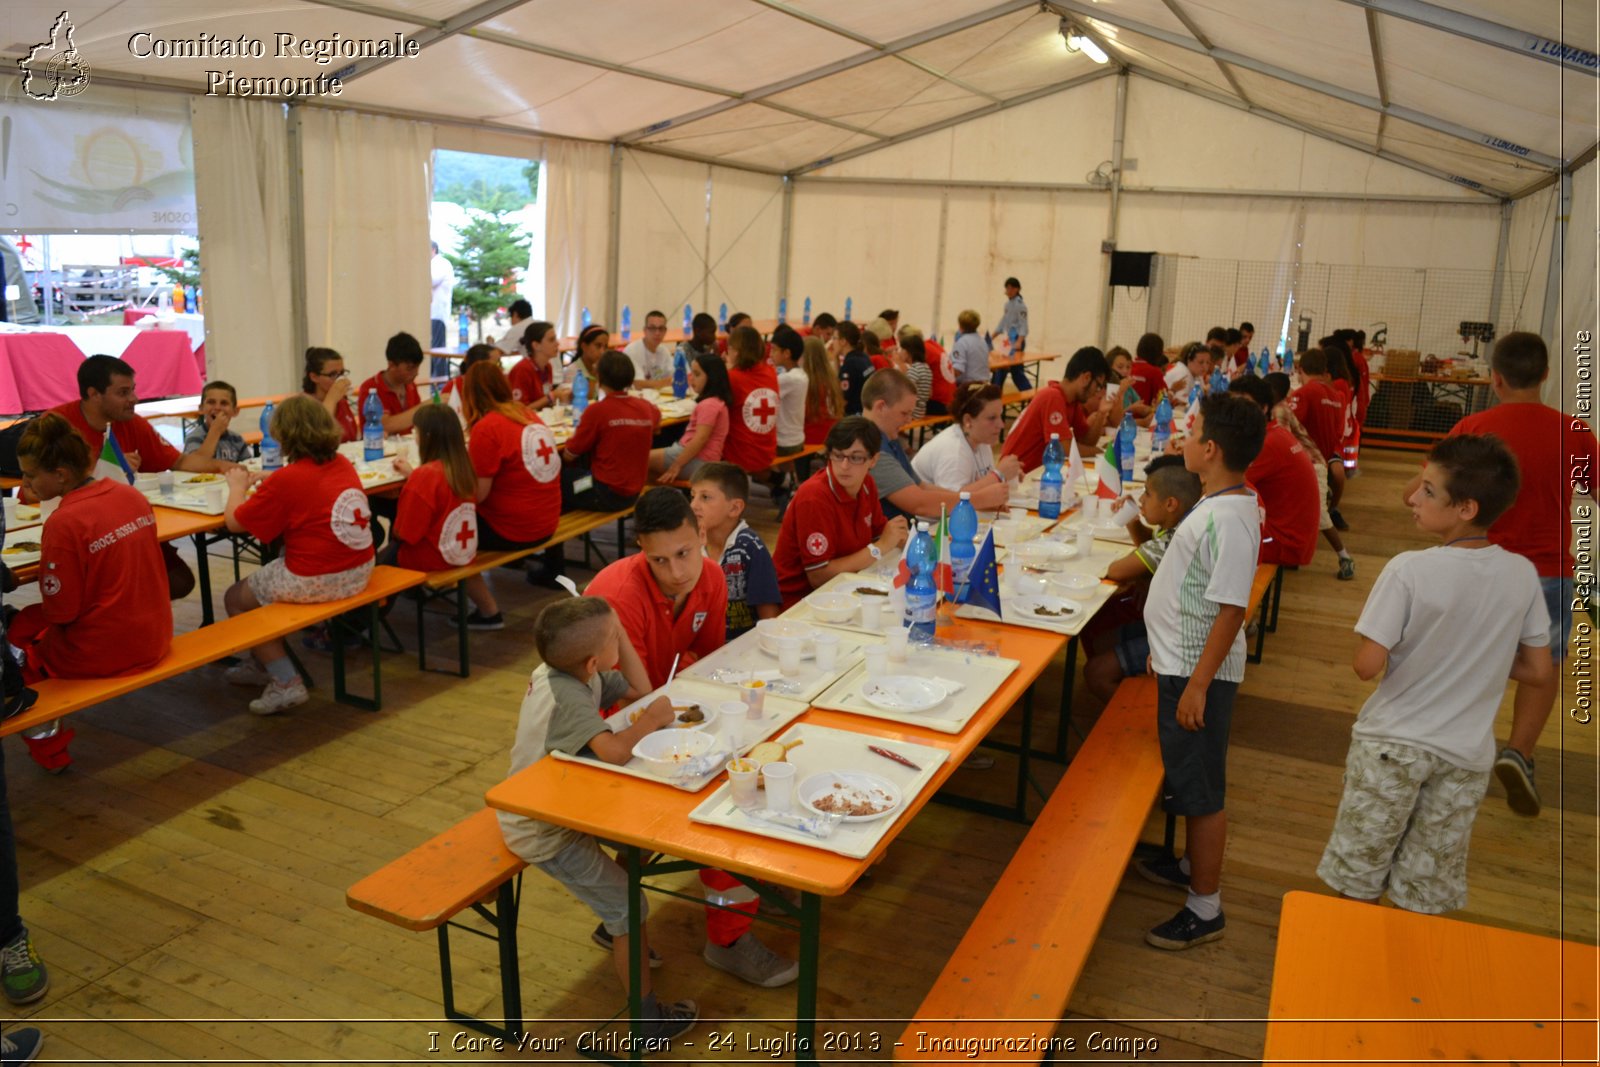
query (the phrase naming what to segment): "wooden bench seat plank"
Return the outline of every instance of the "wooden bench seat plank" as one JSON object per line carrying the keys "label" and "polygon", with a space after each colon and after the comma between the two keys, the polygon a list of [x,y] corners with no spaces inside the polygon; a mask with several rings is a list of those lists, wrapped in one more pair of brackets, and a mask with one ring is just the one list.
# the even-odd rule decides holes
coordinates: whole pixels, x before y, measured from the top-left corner
{"label": "wooden bench seat plank", "polygon": [[351,908],[413,931],[433,930],[526,868],[527,864],[506,847],[495,811],[486,807],[353,885],[347,892],[347,903]]}

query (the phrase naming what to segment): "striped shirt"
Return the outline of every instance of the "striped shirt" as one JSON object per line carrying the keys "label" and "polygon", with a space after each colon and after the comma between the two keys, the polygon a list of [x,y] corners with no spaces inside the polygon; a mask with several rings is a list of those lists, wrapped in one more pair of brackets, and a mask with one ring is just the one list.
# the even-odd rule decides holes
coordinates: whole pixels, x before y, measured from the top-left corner
{"label": "striped shirt", "polygon": [[[1177,528],[1152,578],[1144,610],[1154,674],[1181,677],[1192,676],[1222,605],[1248,606],[1259,551],[1260,517],[1257,498],[1249,493],[1202,498]],[[1246,643],[1242,625],[1214,680],[1237,682],[1243,681]]]}

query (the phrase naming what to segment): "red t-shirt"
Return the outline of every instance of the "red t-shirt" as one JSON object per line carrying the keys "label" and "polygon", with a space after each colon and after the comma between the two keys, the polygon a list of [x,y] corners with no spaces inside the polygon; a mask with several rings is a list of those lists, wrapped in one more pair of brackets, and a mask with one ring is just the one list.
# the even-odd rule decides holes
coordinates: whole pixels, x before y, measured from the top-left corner
{"label": "red t-shirt", "polygon": [[855,498],[847,495],[835,485],[827,464],[800,486],[784,516],[773,556],[785,610],[812,591],[805,572],[861,550],[880,535],[886,524],[875,483],[869,474]]}
{"label": "red t-shirt", "polygon": [[441,462],[436,460],[417,467],[406,481],[400,496],[393,531],[398,546],[397,561],[402,568],[425,571],[438,571],[466,565],[475,557],[477,549],[477,520],[474,500],[457,497],[450,485]]}
{"label": "red t-shirt", "polygon": [[1053,382],[1040,390],[1011,429],[1004,444],[1002,456],[1017,455],[1024,471],[1029,471],[1041,465],[1044,451],[1052,433],[1061,435],[1063,449],[1069,449],[1072,438],[1086,438],[1090,429],[1082,405],[1068,398],[1060,382]]}
{"label": "red t-shirt", "polygon": [[362,436],[360,421],[347,397],[336,405],[333,413],[335,421],[341,429],[341,442],[351,442],[361,440]]}
{"label": "red t-shirt", "polygon": [[1370,401],[1369,391],[1370,379],[1370,367],[1364,350],[1354,350],[1352,354],[1352,361],[1358,377],[1358,384],[1355,397],[1357,406],[1356,418],[1359,425],[1364,425]]}
{"label": "red t-shirt", "polygon": [[283,537],[285,565],[292,574],[305,577],[348,571],[373,558],[372,509],[353,464],[341,455],[337,455],[322,465],[308,458],[299,459],[264,478],[250,497],[234,511],[235,519],[255,538],[264,543]]}
{"label": "red t-shirt", "polygon": [[736,464],[748,472],[760,472],[770,467],[776,458],[779,397],[776,371],[769,363],[763,362],[750,369],[730,368],[729,375],[734,402],[730,407],[729,433],[723,451],[723,460]]}
{"label": "red t-shirt", "polygon": [[512,391],[513,399],[528,406],[545,396],[544,387],[534,360],[525,356],[513,365],[507,376]]}
{"label": "red t-shirt", "polygon": [[[419,405],[422,400],[414,382],[406,385],[403,398],[396,394],[382,379],[382,371],[361,383],[359,391],[357,409],[364,412],[367,395],[376,389],[386,416],[399,415]],[[403,433],[411,432],[408,427]]]}
{"label": "red t-shirt", "polygon": [[1320,516],[1319,485],[1311,458],[1292,433],[1276,422],[1269,420],[1261,451],[1245,472],[1247,484],[1257,493],[1264,515],[1259,562],[1300,566],[1310,563],[1315,550]]}
{"label": "red t-shirt", "polygon": [[926,361],[933,370],[929,401],[943,403],[947,408],[953,402],[956,389],[956,377],[945,349],[933,340],[925,338],[924,342]]}
{"label": "red t-shirt", "polygon": [[167,576],[151,506],[138,490],[111,479],[101,479],[67,494],[40,532],[39,583],[42,599],[38,609],[48,624],[30,651],[46,674],[57,677],[111,677],[152,667],[167,653],[174,631]]}
{"label": "red t-shirt", "polygon": [[1583,419],[1567,417],[1555,409],[1536,403],[1504,403],[1462,419],[1451,429],[1451,434],[1496,434],[1516,456],[1522,479],[1514,504],[1488,529],[1491,542],[1532,561],[1540,578],[1573,576],[1571,501],[1573,493],[1595,495],[1597,448],[1594,432]]}
{"label": "red t-shirt", "polygon": [[1140,403],[1153,405],[1158,395],[1166,389],[1165,376],[1165,369],[1137,359],[1131,365],[1129,375],[1127,380],[1138,395]]}
{"label": "red t-shirt", "polygon": [[1357,409],[1354,393],[1349,382],[1342,379],[1333,379],[1329,383],[1334,392],[1338,395],[1343,406],[1343,423],[1341,433],[1341,446],[1352,443],[1357,424],[1356,413]]}
{"label": "red t-shirt", "polygon": [[607,394],[586,408],[574,434],[565,447],[567,452],[579,456],[592,453],[591,472],[597,481],[623,496],[634,496],[642,491],[648,472],[648,460],[654,435],[661,418],[659,408],[645,399],[624,394]]}
{"label": "red t-shirt", "polygon": [[893,366],[893,361],[886,356],[880,354],[869,357],[875,371],[886,369]]}
{"label": "red t-shirt", "polygon": [[1310,381],[1289,395],[1288,404],[1291,411],[1300,421],[1322,454],[1323,461],[1331,461],[1341,456],[1345,417],[1345,406],[1342,396],[1326,382]]}
{"label": "red t-shirt", "polygon": [[681,610],[674,614],[672,600],[662,593],[643,554],[633,554],[606,566],[586,587],[586,595],[602,597],[610,603],[643,664],[652,687],[664,685],[671,670],[674,657],[680,656],[679,671],[721,647],[725,637],[727,600],[727,584],[720,565],[702,556],[701,578],[687,596]]}
{"label": "red t-shirt", "polygon": [[488,412],[472,427],[468,447],[476,475],[494,479],[489,496],[478,504],[478,513],[502,538],[530,544],[548,538],[555,530],[561,510],[561,489],[559,448],[551,432],[536,415],[530,412],[528,425],[519,424],[497,411]]}
{"label": "red t-shirt", "polygon": [[808,419],[804,424],[806,445],[819,445],[824,444],[828,433],[838,420],[829,416],[824,416],[818,419],[812,420]]}
{"label": "red t-shirt", "polygon": [[[131,453],[137,451],[139,455],[138,471],[144,473],[158,473],[171,470],[182,454],[165,441],[146,419],[135,414],[130,419],[110,424],[113,434],[125,457],[132,458]],[[67,419],[88,444],[92,469],[104,446],[104,433],[91,427],[83,415],[80,402],[73,401],[51,409],[52,413],[58,414]]]}

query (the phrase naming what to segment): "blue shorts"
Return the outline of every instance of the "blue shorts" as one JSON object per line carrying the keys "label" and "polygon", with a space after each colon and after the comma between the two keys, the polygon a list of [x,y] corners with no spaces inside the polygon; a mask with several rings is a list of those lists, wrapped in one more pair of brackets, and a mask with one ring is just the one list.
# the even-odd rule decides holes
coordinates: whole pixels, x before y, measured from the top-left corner
{"label": "blue shorts", "polygon": [[1553,661],[1559,664],[1566,658],[1573,620],[1572,603],[1575,591],[1574,580],[1570,577],[1558,578],[1539,578],[1550,620],[1549,641],[1550,651]]}
{"label": "blue shorts", "polygon": [[1114,649],[1116,657],[1124,677],[1136,677],[1145,675],[1148,671],[1150,649],[1146,625],[1141,621],[1123,625],[1117,629]]}

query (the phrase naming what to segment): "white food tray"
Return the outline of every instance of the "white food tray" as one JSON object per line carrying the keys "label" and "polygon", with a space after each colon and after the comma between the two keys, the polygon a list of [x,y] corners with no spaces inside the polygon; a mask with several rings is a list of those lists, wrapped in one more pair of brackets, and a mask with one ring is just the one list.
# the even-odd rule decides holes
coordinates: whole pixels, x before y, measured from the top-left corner
{"label": "white food tray", "polygon": [[[824,593],[850,592],[862,586],[872,586],[893,592],[891,568],[887,576],[872,572],[850,573],[837,575],[783,613],[785,619],[881,638],[882,631],[869,630],[860,625],[859,614],[848,622],[823,622],[808,602],[809,597]],[[885,604],[883,612],[885,630],[900,622],[899,612],[894,609],[894,604],[903,604],[903,596],[890,595],[881,598]]]}
{"label": "white food tray", "polygon": [[961,732],[975,715],[1020,665],[1018,661],[1000,657],[912,644],[904,664],[889,662],[887,674],[915,676],[926,679],[949,679],[961,683],[964,687],[930,710],[918,712],[893,711],[874,705],[860,694],[867,680],[865,663],[856,666],[813,702],[815,706],[953,734]]}
{"label": "white food tray", "polygon": [[[1115,585],[1102,582],[1089,600],[1071,602],[1081,610],[1066,619],[1056,619],[1041,617],[1015,609],[1014,604],[1019,595],[1004,587],[1001,596],[1002,617],[998,620],[1004,623],[1074,636],[1081,632],[1088,622],[1109,599],[1116,589]],[[957,617],[992,622],[997,620],[995,614],[987,609],[963,604],[955,613]]]}
{"label": "white food tray", "polygon": [[758,678],[767,682],[769,694],[810,703],[860,660],[864,636],[829,626],[829,632],[839,637],[838,655],[833,669],[825,672],[817,669],[815,657],[802,658],[800,672],[792,678],[784,678],[778,670],[778,659],[761,648],[757,632],[752,630],[681,671],[680,677],[737,687],[742,681]]}

